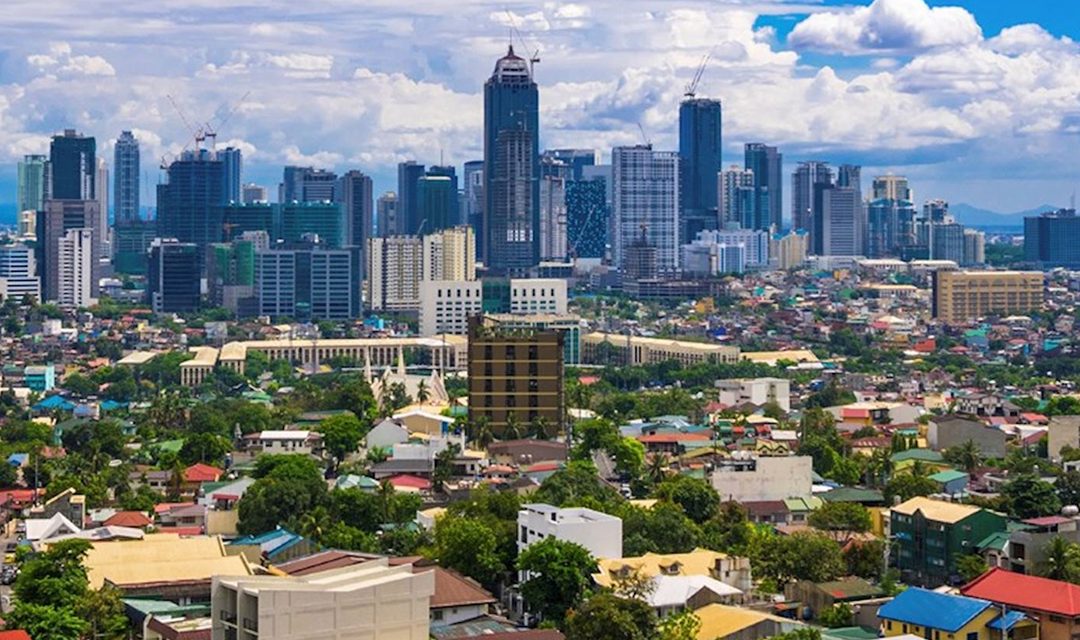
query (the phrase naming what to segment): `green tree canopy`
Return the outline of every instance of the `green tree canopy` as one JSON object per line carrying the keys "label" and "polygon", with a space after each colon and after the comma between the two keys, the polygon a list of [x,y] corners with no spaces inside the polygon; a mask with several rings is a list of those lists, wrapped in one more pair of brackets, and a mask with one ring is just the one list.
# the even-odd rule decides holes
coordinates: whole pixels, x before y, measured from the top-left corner
{"label": "green tree canopy", "polygon": [[1061,510],[1061,502],[1054,490],[1054,486],[1033,474],[1022,474],[1009,481],[1002,487],[1001,492],[1006,501],[1006,505],[1009,515],[1018,519],[1025,519],[1056,514]]}
{"label": "green tree canopy", "polygon": [[490,528],[480,521],[452,514],[446,514],[438,519],[435,530],[433,556],[442,566],[455,570],[476,580],[490,589],[495,587],[501,577],[508,569],[499,553],[497,536]]}
{"label": "green tree canopy", "polygon": [[334,458],[336,463],[340,463],[350,454],[356,452],[360,445],[360,441],[366,433],[364,425],[358,417],[350,412],[332,416],[323,420],[318,427],[318,431],[322,434],[324,447]]}
{"label": "green tree canopy", "polygon": [[655,640],[657,628],[655,615],[647,603],[640,600],[619,597],[609,593],[599,593],[591,597],[575,610],[570,611],[567,616],[565,634],[567,640]]}
{"label": "green tree canopy", "polygon": [[678,504],[693,521],[700,524],[709,520],[717,513],[720,503],[720,496],[707,481],[682,475],[676,475],[662,482],[655,490],[656,497]]}
{"label": "green tree canopy", "polygon": [[521,584],[521,592],[529,609],[540,614],[543,620],[561,623],[569,610],[574,609],[585,595],[591,582],[591,575],[596,569],[596,562],[585,548],[575,543],[548,537],[527,547],[518,557],[517,569],[527,572],[528,578]]}
{"label": "green tree canopy", "polygon": [[256,460],[255,480],[238,504],[239,516],[238,530],[244,534],[256,534],[268,531],[325,503],[327,496],[326,483],[320,470],[310,458],[300,455],[283,454],[261,456]]}

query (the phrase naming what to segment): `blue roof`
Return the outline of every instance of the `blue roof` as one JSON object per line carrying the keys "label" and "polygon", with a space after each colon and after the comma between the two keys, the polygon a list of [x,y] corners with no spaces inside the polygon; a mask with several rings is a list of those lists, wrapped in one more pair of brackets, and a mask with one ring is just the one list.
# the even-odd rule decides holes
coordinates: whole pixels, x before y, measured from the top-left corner
{"label": "blue roof", "polygon": [[[1008,611],[1004,617],[1005,627],[1006,630],[1011,630],[1017,623],[1027,619],[1027,617],[1022,613],[1015,611]],[[1001,630],[1003,617],[999,616],[987,625],[990,629]]]}
{"label": "blue roof", "polygon": [[128,403],[124,402],[120,402],[112,400],[106,400],[100,403],[100,409],[103,411],[111,411],[119,409],[123,409],[128,407]]}
{"label": "blue roof", "polygon": [[961,629],[978,615],[993,605],[988,601],[962,596],[939,593],[916,587],[910,587],[879,609],[878,614],[880,618],[951,632],[955,632]]}
{"label": "blue roof", "polygon": [[30,455],[26,453],[12,453],[7,459],[8,463],[13,466],[20,467],[26,464]]}
{"label": "blue roof", "polygon": [[66,411],[70,411],[74,409],[75,405],[58,395],[53,395],[40,401],[32,407],[35,410],[47,410],[60,409]]}

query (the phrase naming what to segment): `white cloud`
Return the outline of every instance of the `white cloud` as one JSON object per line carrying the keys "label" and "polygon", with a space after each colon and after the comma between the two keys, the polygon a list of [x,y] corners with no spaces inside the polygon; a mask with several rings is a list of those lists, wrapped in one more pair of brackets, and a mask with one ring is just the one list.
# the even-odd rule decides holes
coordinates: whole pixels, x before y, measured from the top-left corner
{"label": "white cloud", "polygon": [[972,14],[960,7],[929,7],[924,0],[874,0],[871,5],[846,11],[822,12],[810,16],[796,26],[787,41],[796,48],[851,54],[885,51],[916,51],[939,47],[963,45],[978,42],[982,37],[981,30]]}
{"label": "white cloud", "polygon": [[28,63],[42,73],[65,75],[103,76],[116,76],[116,70],[106,59],[100,56],[80,55],[72,55],[71,45],[65,42],[51,43],[48,54],[32,54],[25,57]]}

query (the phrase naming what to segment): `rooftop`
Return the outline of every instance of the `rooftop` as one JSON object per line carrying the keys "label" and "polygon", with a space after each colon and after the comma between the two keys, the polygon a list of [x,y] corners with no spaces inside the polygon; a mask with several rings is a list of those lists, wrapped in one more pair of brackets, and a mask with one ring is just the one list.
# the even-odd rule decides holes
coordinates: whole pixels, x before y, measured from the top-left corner
{"label": "rooftop", "polygon": [[924,497],[915,497],[892,508],[892,512],[907,515],[913,515],[919,510],[928,520],[951,524],[959,522],[981,511],[979,507],[936,500]]}
{"label": "rooftop", "polygon": [[879,609],[878,614],[880,618],[952,632],[958,631],[993,604],[988,601],[969,597],[946,594],[915,587],[910,587]]}
{"label": "rooftop", "polygon": [[1062,581],[1010,572],[997,568],[992,568],[962,588],[961,592],[966,595],[1013,607],[1046,612],[1069,617],[1080,615],[1080,586]]}

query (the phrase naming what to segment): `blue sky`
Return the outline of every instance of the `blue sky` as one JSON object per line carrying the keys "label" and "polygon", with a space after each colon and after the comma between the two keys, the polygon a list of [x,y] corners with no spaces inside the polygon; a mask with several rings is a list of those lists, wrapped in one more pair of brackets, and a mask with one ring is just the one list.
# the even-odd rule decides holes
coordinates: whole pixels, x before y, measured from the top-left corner
{"label": "blue sky", "polygon": [[613,145],[638,143],[640,122],[658,148],[675,148],[677,104],[702,55],[713,54],[698,93],[724,100],[726,159],[738,163],[744,142],[759,141],[780,145],[788,165],[809,158],[864,164],[864,178],[889,171],[909,175],[919,200],[939,197],[1002,211],[1066,202],[1080,180],[1075,154],[1080,126],[1080,13],[1072,2],[983,0],[881,0],[858,2],[799,0],[642,0],[520,1],[447,0],[407,3],[388,0],[261,0],[158,0],[82,0],[78,3],[7,0],[0,26],[0,203],[14,201],[15,163],[23,153],[45,152],[49,134],[70,125],[96,137],[106,158],[120,129],[133,129],[142,142],[146,198],[151,201],[160,158],[182,150],[190,137],[166,96],[173,96],[191,120],[206,121],[250,91],[218,138],[246,150],[245,179],[274,187],[285,163],[308,164],[344,171],[356,167],[375,176],[378,190],[393,189],[394,165],[404,159],[461,163],[481,156],[482,84],[506,44],[509,23],[520,29],[525,48],[539,47],[543,145],[596,147],[607,155]]}

